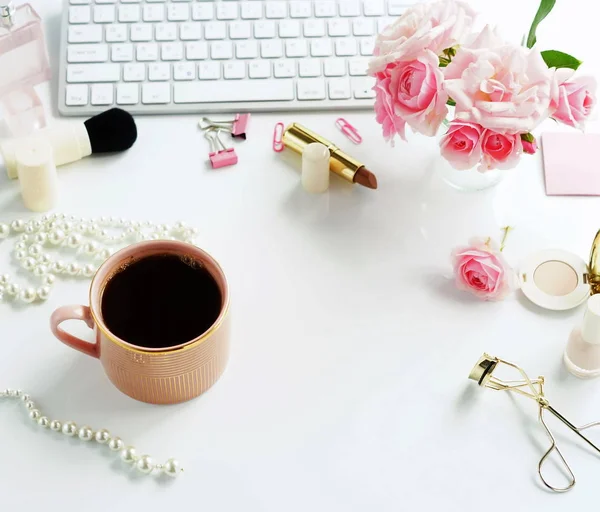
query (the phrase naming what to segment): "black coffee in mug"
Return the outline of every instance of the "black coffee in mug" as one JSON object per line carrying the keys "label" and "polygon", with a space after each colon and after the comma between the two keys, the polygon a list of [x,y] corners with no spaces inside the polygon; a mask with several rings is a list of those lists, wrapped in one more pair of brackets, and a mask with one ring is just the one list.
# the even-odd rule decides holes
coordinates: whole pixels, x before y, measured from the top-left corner
{"label": "black coffee in mug", "polygon": [[146,257],[127,264],[110,278],[105,287],[102,297],[101,309],[105,324],[112,333],[121,339],[136,346],[148,348],[167,348],[191,341],[203,334],[213,325],[219,316],[222,305],[222,296],[217,282],[202,264],[190,258],[169,254],[160,254]]}

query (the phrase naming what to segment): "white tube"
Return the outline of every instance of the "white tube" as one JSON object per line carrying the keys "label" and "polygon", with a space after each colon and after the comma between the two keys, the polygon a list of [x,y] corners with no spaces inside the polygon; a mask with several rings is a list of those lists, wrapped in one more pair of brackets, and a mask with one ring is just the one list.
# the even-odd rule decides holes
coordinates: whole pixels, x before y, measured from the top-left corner
{"label": "white tube", "polygon": [[320,143],[312,143],[304,148],[302,155],[302,184],[305,190],[311,193],[324,193],[329,187],[330,168],[329,170],[330,154],[329,149],[324,145]]}
{"label": "white tube", "polygon": [[[59,166],[74,162],[91,155],[92,151],[91,145],[85,124],[81,122],[73,122],[58,126],[46,128],[37,132],[28,138],[44,139],[49,142],[54,154],[54,166]],[[15,153],[15,145],[24,138],[14,138],[0,143],[0,152],[3,156],[9,178],[14,179],[18,177],[17,163]]]}
{"label": "white tube", "polygon": [[55,207],[58,199],[58,178],[51,144],[45,140],[37,138],[19,139],[14,148],[14,153],[17,165],[22,197],[25,206],[29,209],[36,212],[45,212]]}

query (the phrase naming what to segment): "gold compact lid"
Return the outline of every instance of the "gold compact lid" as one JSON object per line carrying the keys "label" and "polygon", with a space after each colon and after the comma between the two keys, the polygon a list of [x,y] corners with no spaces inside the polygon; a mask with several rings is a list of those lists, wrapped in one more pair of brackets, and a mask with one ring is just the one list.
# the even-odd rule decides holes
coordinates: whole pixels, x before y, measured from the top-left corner
{"label": "gold compact lid", "polygon": [[489,355],[484,353],[480,358],[469,374],[469,379],[473,380],[478,382],[478,385],[483,386],[488,382],[492,375],[492,374],[498,363],[498,359]]}
{"label": "gold compact lid", "polygon": [[600,293],[600,230],[599,230],[593,242],[590,256],[589,269],[589,273],[587,277],[588,282],[590,285],[592,295]]}

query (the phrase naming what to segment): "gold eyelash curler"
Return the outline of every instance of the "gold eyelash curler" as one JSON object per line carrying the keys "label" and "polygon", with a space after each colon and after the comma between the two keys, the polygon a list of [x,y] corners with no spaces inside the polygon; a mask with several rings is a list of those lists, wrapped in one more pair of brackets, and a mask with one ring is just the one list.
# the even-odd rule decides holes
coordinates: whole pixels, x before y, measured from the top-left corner
{"label": "gold eyelash curler", "polygon": [[[551,406],[543,391],[544,377],[540,376],[536,379],[530,379],[522,368],[512,363],[489,355],[484,353],[469,375],[469,379],[476,381],[479,386],[501,391],[511,391],[536,401],[539,407],[538,417],[551,442],[551,446],[540,459],[538,466],[538,473],[545,486],[555,492],[567,492],[576,484],[575,475],[558,447],[554,436],[544,420],[544,412],[547,411],[551,413],[596,451],[600,455],[600,448],[583,435],[581,431],[600,425],[599,421],[579,427],[575,426]],[[542,468],[546,460],[554,450],[557,453],[569,476],[569,484],[563,488],[554,487],[546,481],[543,475]],[[505,365],[518,371],[524,379],[517,381],[504,381],[492,375],[499,365]]]}

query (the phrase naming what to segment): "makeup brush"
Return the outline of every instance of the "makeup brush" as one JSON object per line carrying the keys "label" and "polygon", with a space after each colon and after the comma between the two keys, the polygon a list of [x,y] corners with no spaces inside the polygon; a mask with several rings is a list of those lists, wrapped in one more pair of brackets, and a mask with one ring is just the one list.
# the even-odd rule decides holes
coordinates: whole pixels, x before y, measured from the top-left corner
{"label": "makeup brush", "polygon": [[[113,108],[91,118],[84,122],[73,122],[43,129],[29,137],[46,139],[52,147],[54,156],[54,162],[57,167],[63,165],[77,161],[92,154],[97,154],[123,151],[129,149],[135,142],[137,138],[137,130],[135,122],[131,114],[121,109]],[[9,178],[13,179],[17,178],[17,162],[15,156],[15,144],[18,139],[9,139],[0,144],[0,153],[3,157]]]}

